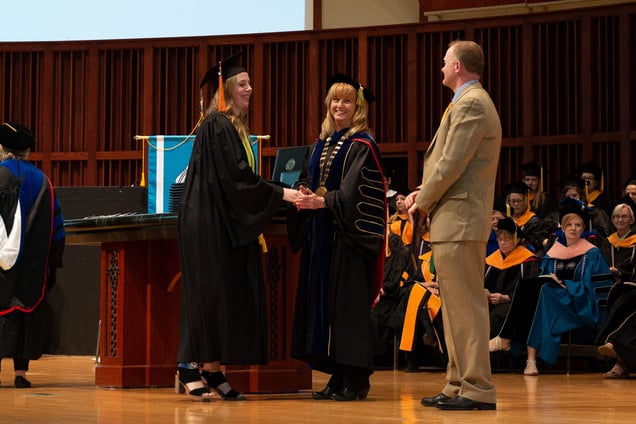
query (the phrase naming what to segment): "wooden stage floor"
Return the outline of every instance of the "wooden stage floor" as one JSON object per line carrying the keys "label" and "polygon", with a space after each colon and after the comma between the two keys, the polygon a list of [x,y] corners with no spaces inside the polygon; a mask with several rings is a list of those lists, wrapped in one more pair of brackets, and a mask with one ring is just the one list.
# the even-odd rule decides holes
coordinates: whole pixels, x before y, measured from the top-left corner
{"label": "wooden stage floor", "polygon": [[[33,388],[16,390],[13,386],[13,365],[10,359],[3,359],[0,375],[0,423],[109,423],[176,423],[361,423],[514,423],[636,423],[636,380],[603,380],[600,373],[546,374],[535,377],[526,377],[521,374],[499,373],[493,374],[498,394],[497,411],[444,411],[420,406],[420,398],[438,393],[444,381],[444,373],[438,370],[409,373],[389,370],[377,371],[371,378],[372,387],[367,400],[353,402],[313,401],[309,392],[284,394],[248,394],[246,402],[217,401],[206,403],[193,401],[184,395],[176,395],[173,388],[113,389],[94,386],[94,360],[87,356],[46,356],[31,364],[29,375]],[[320,389],[327,383],[325,374],[314,373],[314,389]]]}

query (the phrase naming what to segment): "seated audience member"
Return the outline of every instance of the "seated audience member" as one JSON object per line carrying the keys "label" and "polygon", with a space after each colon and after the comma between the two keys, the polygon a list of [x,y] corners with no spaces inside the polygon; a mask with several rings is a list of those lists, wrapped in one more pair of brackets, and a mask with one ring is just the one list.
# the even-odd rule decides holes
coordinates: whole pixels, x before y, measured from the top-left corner
{"label": "seated audience member", "polygon": [[636,204],[636,178],[630,178],[623,186],[624,191],[624,195],[630,198],[632,202],[632,203]]}
{"label": "seated audience member", "polygon": [[505,211],[505,206],[503,210],[494,206],[491,217],[491,230],[487,244],[486,252],[486,256],[488,256],[494,252],[499,249],[497,238],[497,233],[496,235],[498,220],[506,218]]}
{"label": "seated audience member", "polygon": [[[586,230],[582,236],[583,237],[598,247],[601,243],[611,232],[611,223],[608,214],[602,209],[594,207],[588,208],[587,213],[590,222],[586,222]],[[537,232],[537,237],[540,239],[544,249],[547,249],[555,238],[560,238],[563,244],[563,234],[560,230],[560,210],[550,213],[543,219]],[[561,184],[561,195],[560,208],[562,202],[567,199],[575,199],[587,205],[587,199],[585,195],[585,186],[583,181],[575,177],[567,177]]]}
{"label": "seated audience member", "polygon": [[609,268],[599,248],[581,237],[589,218],[581,203],[573,199],[564,204],[561,210],[561,223],[566,243],[556,240],[543,257],[541,267],[541,275],[549,276],[552,280],[542,286],[528,339],[528,358],[525,375],[537,375],[536,358],[540,356],[545,362],[553,364],[557,361],[561,336],[570,330],[581,327],[589,327],[599,329],[604,319],[604,315],[597,301],[595,288],[608,282],[595,282],[592,276],[609,275]]}
{"label": "seated audience member", "polygon": [[531,245],[531,250],[536,250],[542,247],[539,237],[541,220],[537,217],[535,213],[530,210],[530,205],[527,199],[529,188],[524,182],[517,182],[516,183],[508,184],[505,189],[506,193],[506,203],[507,215],[512,219],[525,235],[526,239]]}
{"label": "seated audience member", "polygon": [[585,184],[585,188],[586,198],[590,205],[602,209],[609,215],[611,212],[611,206],[612,204],[608,196],[604,191],[604,184],[603,171],[593,160],[582,165],[577,169],[576,174]]}
{"label": "seated audience member", "polygon": [[400,350],[404,352],[406,360],[405,371],[410,372],[415,371],[419,368],[418,359],[422,344],[437,348],[442,356],[445,350],[443,346],[444,341],[440,310],[441,305],[429,238],[428,225],[428,219],[422,219],[416,235],[421,241],[416,251],[418,255],[416,271],[405,284],[405,294],[401,297],[400,302],[389,319],[388,324],[400,337]]}
{"label": "seated audience member", "polygon": [[396,212],[390,216],[388,221],[390,232],[390,234],[395,234],[401,237],[402,242],[404,246],[410,246],[413,238],[413,226],[409,219],[408,212],[404,201],[405,199],[405,195],[401,193],[395,194],[395,202]]}
{"label": "seated audience member", "polygon": [[636,233],[631,229],[635,221],[634,212],[631,207],[626,204],[619,204],[613,210],[612,221],[617,231],[612,234],[603,242],[601,249],[609,265],[616,284],[612,287],[608,296],[607,311],[607,316],[603,327],[599,333],[597,340],[604,344],[599,347],[599,353],[612,358],[616,358],[615,365],[603,376],[608,379],[629,377],[630,370],[636,368]]}
{"label": "seated audience member", "polygon": [[[376,354],[380,355],[384,353],[393,335],[391,329],[387,325],[387,321],[405,294],[405,283],[415,271],[415,262],[410,248],[404,244],[402,231],[406,225],[412,229],[411,222],[398,218],[392,223],[387,223],[387,243],[385,253],[384,274],[382,286],[374,307],[370,311],[377,329],[379,339]],[[412,237],[412,231],[409,229],[409,237]],[[406,224],[401,227],[401,223]],[[402,205],[404,196],[402,196]]]}
{"label": "seated audience member", "polygon": [[544,191],[544,170],[542,166],[535,162],[531,162],[520,165],[524,175],[523,176],[522,180],[529,188],[528,200],[530,205],[530,209],[541,219],[545,217],[549,212],[557,210],[558,205],[556,200],[545,192]]}
{"label": "seated audience member", "polygon": [[537,276],[539,269],[539,259],[523,245],[524,234],[511,218],[505,218],[498,221],[496,231],[499,249],[486,258],[485,287],[490,313],[490,337],[492,338],[498,335],[508,313],[518,282],[522,279]]}
{"label": "seated audience member", "polygon": [[623,196],[616,204],[625,204],[629,206],[636,216],[636,178],[629,178],[623,185]]}

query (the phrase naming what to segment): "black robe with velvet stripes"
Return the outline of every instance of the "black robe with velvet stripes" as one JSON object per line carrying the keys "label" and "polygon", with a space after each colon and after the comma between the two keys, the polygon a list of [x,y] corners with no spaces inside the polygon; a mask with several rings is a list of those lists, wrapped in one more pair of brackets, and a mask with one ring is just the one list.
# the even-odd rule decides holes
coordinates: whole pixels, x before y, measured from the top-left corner
{"label": "black robe with velvet stripes", "polygon": [[187,172],[178,220],[178,238],[182,277],[178,362],[211,362],[220,361],[225,364],[261,364],[267,362],[267,323],[261,251],[258,238],[282,203],[282,188],[269,183],[254,173],[248,164],[246,152],[235,128],[225,114],[213,113],[205,118],[197,132]]}
{"label": "black robe with velvet stripes", "polygon": [[[15,225],[21,225],[21,237],[18,258],[9,269],[0,269],[0,358],[5,357],[29,360],[38,359],[42,354],[45,319],[43,310],[46,294],[55,283],[56,268],[61,267],[65,240],[61,208],[49,179],[31,163],[22,160],[11,159],[0,162],[0,215],[7,234],[17,229]],[[14,218],[19,203],[20,209],[20,222]],[[5,240],[0,240],[0,246],[4,246]]]}
{"label": "black robe with velvet stripes", "polygon": [[[384,179],[377,145],[370,135],[362,133],[347,138],[333,160],[325,185],[328,191],[325,195],[326,208],[300,212],[290,209],[290,232],[302,230],[302,234],[290,234],[290,238],[302,246],[301,266],[297,291],[292,342],[292,356],[307,362],[314,369],[333,374],[335,365],[348,365],[372,369],[376,338],[370,312],[371,306],[379,291],[383,276],[384,246],[386,226],[386,201]],[[320,182],[320,157],[326,140],[318,140],[312,151],[306,171],[299,182],[316,192]],[[337,141],[342,133],[335,133],[332,138]]]}

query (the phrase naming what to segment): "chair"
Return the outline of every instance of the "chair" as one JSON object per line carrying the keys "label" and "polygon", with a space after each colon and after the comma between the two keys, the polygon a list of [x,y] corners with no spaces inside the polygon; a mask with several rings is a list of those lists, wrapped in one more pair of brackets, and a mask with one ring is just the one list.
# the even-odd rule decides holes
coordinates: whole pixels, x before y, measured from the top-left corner
{"label": "chair", "polygon": [[[614,277],[610,274],[600,274],[592,276],[591,281],[595,295],[595,298],[601,313],[600,323],[604,321],[606,312],[608,296],[611,288],[615,283]],[[572,340],[572,329],[567,334],[566,361],[566,374],[569,375],[571,368]],[[585,345],[585,352],[581,352],[586,356],[596,356],[597,352],[596,346],[589,347]]]}

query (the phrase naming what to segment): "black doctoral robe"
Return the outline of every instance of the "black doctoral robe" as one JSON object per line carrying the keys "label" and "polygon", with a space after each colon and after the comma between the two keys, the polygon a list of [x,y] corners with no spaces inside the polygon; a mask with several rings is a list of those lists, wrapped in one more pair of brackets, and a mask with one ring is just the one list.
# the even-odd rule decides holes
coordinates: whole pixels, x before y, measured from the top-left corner
{"label": "black doctoral robe", "polygon": [[[356,366],[372,369],[376,339],[369,308],[379,292],[383,276],[384,242],[386,227],[386,197],[379,152],[374,140],[367,134],[357,134],[345,140],[331,164],[325,186],[329,191],[324,195],[327,208],[297,213],[292,209],[290,213],[291,228],[295,228],[294,219],[306,220],[302,238],[302,253],[292,340],[292,356],[307,362],[316,370],[333,374],[335,364]],[[320,157],[326,140],[319,140],[313,149],[308,168],[307,180],[301,182],[316,192],[320,182]],[[339,139],[343,132],[332,135],[333,140]]]}
{"label": "black doctoral robe", "polygon": [[[19,254],[14,265],[7,269],[0,269],[0,357],[31,360],[39,359],[42,354],[46,315],[43,307],[48,291],[55,285],[56,269],[64,265],[62,260],[65,242],[65,237],[61,207],[48,178],[31,163],[21,160],[10,159],[0,163],[0,217],[7,234],[17,230],[20,224],[21,237],[19,243]],[[0,246],[11,244],[10,240],[1,240]]]}
{"label": "black doctoral robe", "polygon": [[220,362],[226,364],[261,364],[267,362],[267,322],[261,252],[258,237],[282,203],[283,189],[266,181],[250,169],[246,152],[237,132],[226,115],[214,112],[203,121],[197,133],[187,173],[178,220],[178,237],[182,276],[180,334],[178,362]]}

